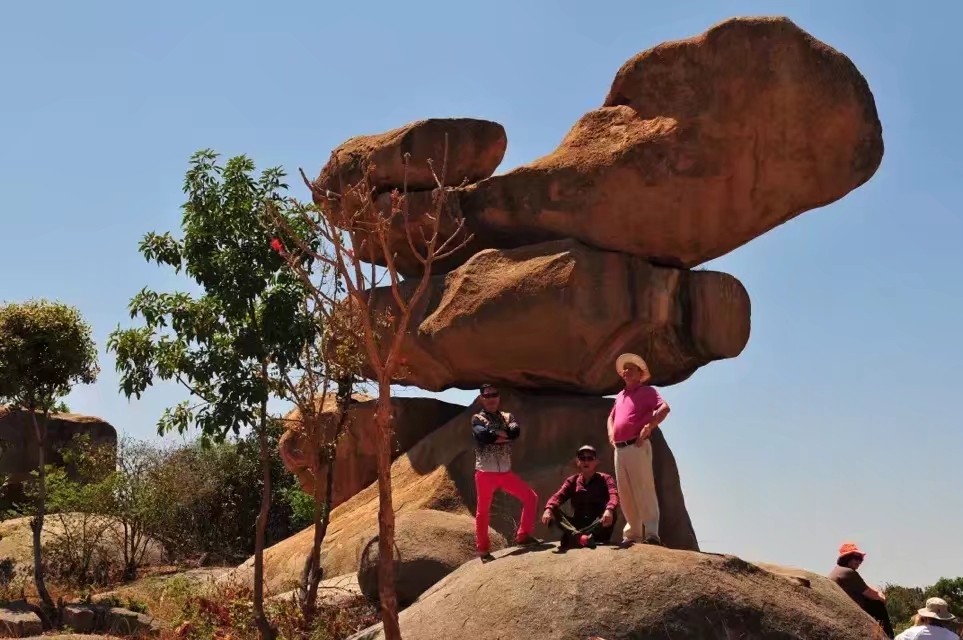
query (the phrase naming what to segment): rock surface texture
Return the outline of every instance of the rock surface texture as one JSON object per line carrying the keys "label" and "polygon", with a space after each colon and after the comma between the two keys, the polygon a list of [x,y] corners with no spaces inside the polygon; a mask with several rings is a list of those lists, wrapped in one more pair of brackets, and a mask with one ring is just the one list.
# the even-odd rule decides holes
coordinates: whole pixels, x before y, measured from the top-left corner
{"label": "rock surface texture", "polygon": [[[612,364],[620,353],[628,351],[644,355],[657,385],[675,384],[691,376],[699,367],[715,360],[736,357],[748,343],[750,328],[750,300],[740,281],[725,273],[654,266],[646,260],[623,253],[596,250],[574,240],[561,240],[509,250],[483,250],[453,272],[433,277],[426,301],[414,316],[403,349],[409,363],[405,383],[436,392],[451,387],[476,390],[483,383],[555,393],[614,394],[623,386]],[[394,304],[390,286],[375,290],[381,306]],[[419,281],[402,282],[403,296],[411,295]]]}
{"label": "rock surface texture", "polygon": [[[343,187],[352,187],[363,177],[366,169],[371,169],[368,178],[370,186],[378,192],[387,192],[394,189],[431,190],[436,187],[436,176],[447,186],[457,186],[466,181],[474,182],[490,177],[503,159],[507,146],[506,132],[500,124],[484,120],[465,118],[429,119],[415,122],[385,133],[353,137],[336,149],[322,171],[318,184],[323,190],[341,193]],[[444,175],[442,170],[446,157],[446,136],[447,140],[447,167]]]}
{"label": "rock surface texture", "polygon": [[[475,242],[460,255],[464,262],[480,247],[509,248],[571,236],[595,247],[641,256],[662,264],[689,268],[727,253],[808,210],[828,205],[871,179],[883,157],[882,129],[869,85],[849,58],[809,34],[784,17],[730,18],[693,38],[660,44],[633,57],[620,68],[601,107],[582,116],[555,151],[528,164],[454,191]],[[419,270],[417,261],[399,259],[410,272]],[[401,255],[410,252],[406,241],[392,247]]]}
{"label": "rock surface texture", "polygon": [[[398,600],[401,607],[408,607],[426,590],[465,563],[476,558],[474,519],[468,515],[448,513],[429,509],[421,509],[407,512],[398,518],[395,541],[395,578]],[[369,533],[370,540],[362,555],[358,572],[358,581],[363,594],[372,601],[377,601],[379,592],[378,566],[379,558],[377,543],[378,529],[376,525]],[[490,530],[492,548],[498,550],[508,546],[505,537]]]}
{"label": "rock surface texture", "polygon": [[[536,640],[600,637],[609,640],[629,640],[637,638],[775,640],[884,640],[878,627],[841,589],[824,577],[802,571],[782,569],[777,574],[731,556],[706,555],[647,546],[637,546],[624,551],[607,548],[575,550],[548,558],[550,550],[522,554],[496,553],[496,560],[488,564],[468,563],[428,590],[419,601],[400,614],[401,631],[406,640],[433,640],[441,638],[467,638],[489,640],[520,637]],[[384,637],[377,626],[353,636],[351,640],[379,640]],[[809,588],[787,578],[795,573],[811,582]]]}
{"label": "rock surface texture", "polygon": [[[349,418],[345,424],[345,432],[337,443],[332,500],[333,509],[375,481],[377,477],[377,463],[374,416],[376,400],[363,394],[356,394],[349,406]],[[322,442],[330,441],[335,432],[339,415],[334,397],[330,396],[325,402],[316,425],[305,425],[299,410],[295,409],[284,418],[288,428],[279,441],[279,451],[285,467],[296,475],[303,490],[313,496],[316,479],[312,470],[314,429],[321,428]],[[395,457],[406,451],[424,437],[462,411],[463,407],[430,398],[395,398],[393,402],[394,419]],[[324,497],[327,465],[319,467],[320,494]]]}

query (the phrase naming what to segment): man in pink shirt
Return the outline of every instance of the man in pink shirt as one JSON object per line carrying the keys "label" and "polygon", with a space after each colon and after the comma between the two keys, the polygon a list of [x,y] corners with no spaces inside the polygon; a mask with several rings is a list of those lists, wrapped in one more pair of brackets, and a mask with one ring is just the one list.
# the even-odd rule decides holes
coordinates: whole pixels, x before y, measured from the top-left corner
{"label": "man in pink shirt", "polygon": [[652,464],[652,449],[649,437],[670,412],[669,406],[654,388],[645,384],[651,376],[646,363],[639,355],[626,353],[617,358],[616,367],[625,384],[625,388],[617,394],[608,422],[608,437],[615,450],[615,470],[621,508],[626,522],[623,532],[623,545],[627,546],[635,542],[661,544],[658,532],[660,516]]}

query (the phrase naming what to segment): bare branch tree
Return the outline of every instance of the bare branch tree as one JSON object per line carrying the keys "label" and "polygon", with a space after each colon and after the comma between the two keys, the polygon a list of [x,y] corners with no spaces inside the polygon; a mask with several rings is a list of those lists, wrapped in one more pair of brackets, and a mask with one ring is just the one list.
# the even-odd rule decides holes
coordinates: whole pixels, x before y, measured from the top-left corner
{"label": "bare branch tree", "polygon": [[[377,385],[378,395],[375,415],[379,502],[379,589],[385,637],[389,640],[400,640],[393,560],[395,517],[392,501],[391,466],[393,434],[391,384],[403,377],[408,362],[403,353],[404,340],[409,331],[413,313],[429,289],[433,264],[461,250],[470,242],[459,207],[448,207],[451,190],[444,185],[448,159],[448,140],[446,135],[443,161],[440,171],[428,160],[437,187],[432,192],[430,210],[413,219],[408,207],[407,174],[410,156],[405,156],[405,178],[402,190],[391,191],[387,210],[379,210],[376,192],[369,180],[374,167],[369,165],[356,185],[341,185],[340,195],[320,188],[300,172],[316,204],[301,208],[302,220],[312,232],[306,236],[297,233],[281,218],[276,219],[277,250],[286,254],[288,263],[312,286],[314,302],[332,306],[329,317],[343,313],[355,330],[364,358],[364,374]],[[422,267],[421,275],[411,280],[401,280],[390,233],[396,221],[403,225],[406,245]],[[299,267],[304,258],[329,267],[345,297],[335,299],[327,287],[314,286],[310,273]],[[443,219],[446,223],[444,238],[441,232]]]}

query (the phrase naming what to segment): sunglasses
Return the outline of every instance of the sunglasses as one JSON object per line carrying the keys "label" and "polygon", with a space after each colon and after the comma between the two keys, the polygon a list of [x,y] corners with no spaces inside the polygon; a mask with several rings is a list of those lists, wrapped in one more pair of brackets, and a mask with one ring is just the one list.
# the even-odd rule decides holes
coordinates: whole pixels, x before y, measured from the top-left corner
{"label": "sunglasses", "polygon": [[596,456],[591,454],[580,454],[576,456],[579,461],[592,461],[596,460]]}
{"label": "sunglasses", "polygon": [[493,393],[488,393],[482,394],[482,398],[489,399],[496,398],[500,397],[499,393],[495,392]]}

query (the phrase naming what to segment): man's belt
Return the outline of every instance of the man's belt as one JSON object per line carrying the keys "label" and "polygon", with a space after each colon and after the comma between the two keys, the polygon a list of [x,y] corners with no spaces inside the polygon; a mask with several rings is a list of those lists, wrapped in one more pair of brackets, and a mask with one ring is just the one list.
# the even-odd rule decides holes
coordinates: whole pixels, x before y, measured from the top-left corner
{"label": "man's belt", "polygon": [[616,448],[624,448],[634,444],[638,441],[638,437],[627,440],[619,442],[615,442]]}

